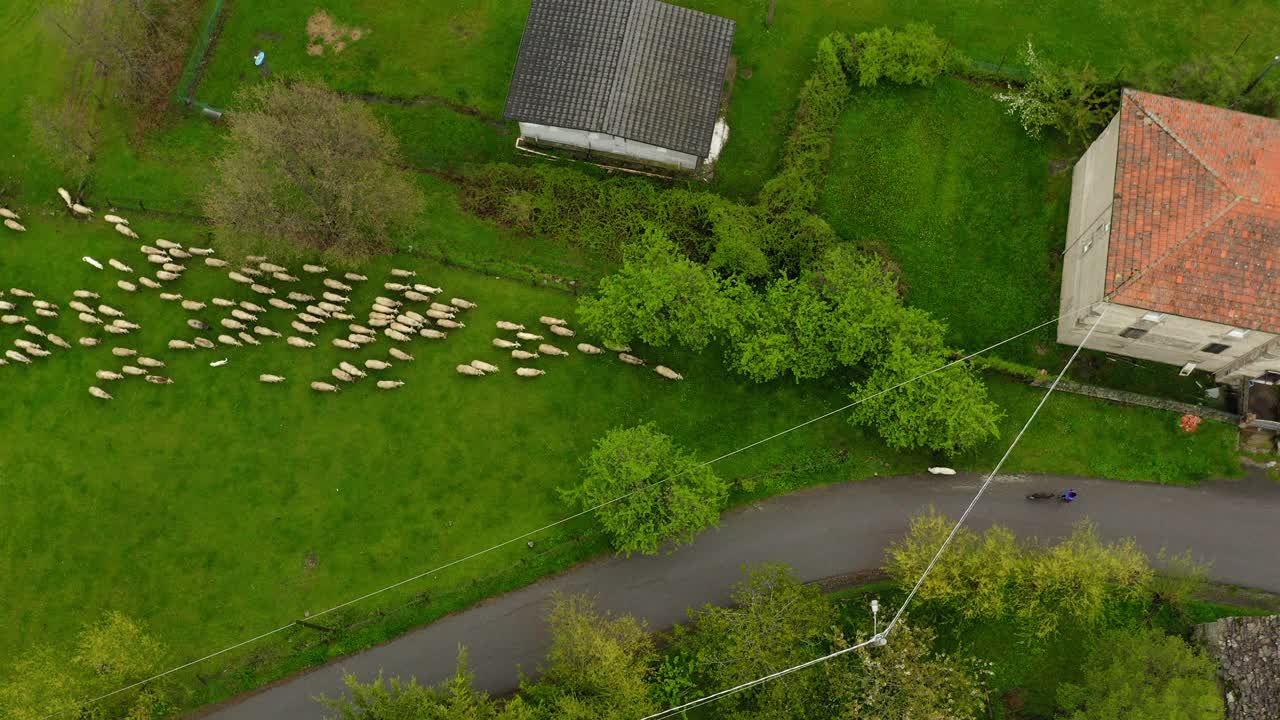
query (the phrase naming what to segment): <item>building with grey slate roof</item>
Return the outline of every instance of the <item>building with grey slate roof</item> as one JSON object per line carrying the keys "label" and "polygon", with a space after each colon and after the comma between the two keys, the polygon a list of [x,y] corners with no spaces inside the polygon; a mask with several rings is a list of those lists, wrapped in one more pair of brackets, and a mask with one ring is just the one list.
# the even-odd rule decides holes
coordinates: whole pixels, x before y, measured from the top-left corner
{"label": "building with grey slate roof", "polygon": [[731,20],[652,0],[533,0],[506,104],[505,117],[519,122],[522,138],[535,144],[589,151],[593,156],[610,157],[689,170],[696,169],[711,152],[735,27]]}

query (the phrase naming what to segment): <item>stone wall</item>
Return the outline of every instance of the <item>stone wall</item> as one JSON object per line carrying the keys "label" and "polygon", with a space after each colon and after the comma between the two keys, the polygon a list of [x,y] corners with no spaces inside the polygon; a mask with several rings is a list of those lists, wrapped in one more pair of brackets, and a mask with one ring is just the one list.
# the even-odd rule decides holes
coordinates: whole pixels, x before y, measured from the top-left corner
{"label": "stone wall", "polygon": [[1228,720],[1280,720],[1280,614],[1264,617],[1233,617],[1199,625],[1195,628],[1194,637],[1220,665],[1219,677],[1226,700]]}
{"label": "stone wall", "polygon": [[[1057,390],[1116,402],[1121,404],[1142,406],[1171,411],[1181,414],[1190,414],[1231,424],[1237,424],[1243,419],[1238,415],[1215,409],[1119,390],[1095,386],[1064,380],[1058,384]],[[1032,382],[1035,386],[1046,387],[1052,384],[1053,378],[1047,376]]]}

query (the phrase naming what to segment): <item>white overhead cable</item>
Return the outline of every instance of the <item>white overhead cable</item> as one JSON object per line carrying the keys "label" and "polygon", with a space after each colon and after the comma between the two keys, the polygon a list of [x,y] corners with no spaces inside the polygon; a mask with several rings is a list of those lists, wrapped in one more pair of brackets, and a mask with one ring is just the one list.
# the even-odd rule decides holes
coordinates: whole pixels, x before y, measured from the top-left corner
{"label": "white overhead cable", "polygon": [[[945,370],[1027,335],[1060,320],[1088,309],[1087,305],[1068,311],[1011,336],[891,386],[862,396],[837,408],[694,466],[698,468],[709,466],[822,420],[929,376]],[[364,594],[308,616],[310,620],[325,615],[521,541],[661,485],[684,473],[677,473],[493,545]],[[274,629],[103,694],[84,700],[82,704],[92,704],[149,683],[252,643],[283,632],[297,624],[291,622]],[[66,713],[59,711],[45,716],[45,720]]]}
{"label": "white overhead cable", "polygon": [[660,720],[674,716],[729,695],[829,660],[865,646],[874,644],[883,645],[922,585],[946,549],[1016,446],[1058,385],[1105,314],[1105,309],[1091,327],[1085,338],[1072,354],[992,471],[985,478],[973,498],[935,554],[889,623],[882,632],[863,642],[741,684],[647,716],[640,720]]}

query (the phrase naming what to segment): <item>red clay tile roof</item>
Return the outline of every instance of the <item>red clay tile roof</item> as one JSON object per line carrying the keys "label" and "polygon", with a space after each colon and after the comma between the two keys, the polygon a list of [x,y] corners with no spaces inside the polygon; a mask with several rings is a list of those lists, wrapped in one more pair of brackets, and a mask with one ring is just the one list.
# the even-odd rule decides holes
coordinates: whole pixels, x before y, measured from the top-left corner
{"label": "red clay tile roof", "polygon": [[1280,121],[1132,90],[1123,91],[1106,286],[1111,302],[1280,334]]}

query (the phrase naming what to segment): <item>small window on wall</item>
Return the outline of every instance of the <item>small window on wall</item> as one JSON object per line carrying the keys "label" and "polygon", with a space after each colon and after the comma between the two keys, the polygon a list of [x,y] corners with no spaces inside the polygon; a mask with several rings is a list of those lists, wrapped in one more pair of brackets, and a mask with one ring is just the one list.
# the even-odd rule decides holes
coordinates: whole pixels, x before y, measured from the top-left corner
{"label": "small window on wall", "polygon": [[1143,337],[1148,333],[1147,329],[1135,327],[1130,327],[1120,332],[1120,336],[1130,339],[1139,339]]}
{"label": "small window on wall", "polygon": [[1231,346],[1220,343],[1211,343],[1202,348],[1202,351],[1211,354],[1220,354]]}

